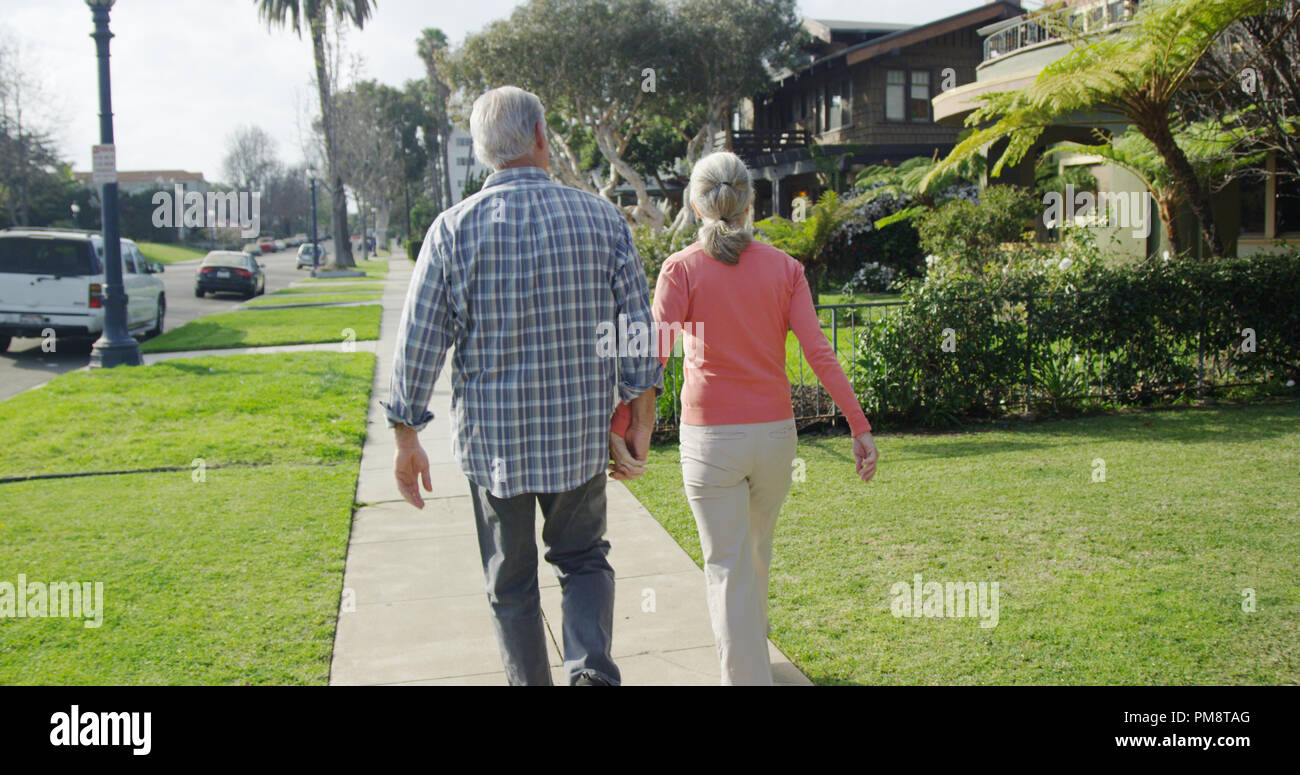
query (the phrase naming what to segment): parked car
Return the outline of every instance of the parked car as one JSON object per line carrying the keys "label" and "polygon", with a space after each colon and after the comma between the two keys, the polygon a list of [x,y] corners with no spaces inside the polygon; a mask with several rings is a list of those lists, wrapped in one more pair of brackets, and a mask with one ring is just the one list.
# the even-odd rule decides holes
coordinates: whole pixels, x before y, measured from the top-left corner
{"label": "parked car", "polygon": [[275,251],[274,241],[268,237],[263,237],[258,240],[261,253],[270,253]]}
{"label": "parked car", "polygon": [[[20,227],[0,231],[0,352],[6,351],[13,337],[42,337],[51,329],[56,337],[86,339],[97,338],[104,330],[104,249],[101,235],[77,230]],[[146,337],[160,334],[164,326],[166,303],[161,264],[147,262],[134,241],[123,239],[120,244],[124,287],[127,298],[127,328],[132,335]]]}
{"label": "parked car", "polygon": [[286,241],[277,239],[273,241],[274,246],[276,251],[282,251],[287,249]]}
{"label": "parked car", "polygon": [[297,253],[296,269],[300,269],[305,267],[322,266],[326,263],[326,258],[327,252],[324,245],[318,243],[316,247],[319,258],[318,262],[314,264],[313,257],[313,247],[311,243],[301,245]]}
{"label": "parked car", "polygon": [[287,245],[293,247],[297,247],[309,241],[309,237],[305,234],[300,233],[290,236],[286,241]]}
{"label": "parked car", "polygon": [[243,252],[249,253],[256,256],[262,254],[262,249],[259,243],[247,243],[239,249]]}
{"label": "parked car", "polygon": [[248,298],[265,293],[265,280],[264,265],[257,260],[252,253],[233,251],[214,251],[207,254],[196,273],[195,288],[195,296],[201,298],[208,293],[238,293]]}

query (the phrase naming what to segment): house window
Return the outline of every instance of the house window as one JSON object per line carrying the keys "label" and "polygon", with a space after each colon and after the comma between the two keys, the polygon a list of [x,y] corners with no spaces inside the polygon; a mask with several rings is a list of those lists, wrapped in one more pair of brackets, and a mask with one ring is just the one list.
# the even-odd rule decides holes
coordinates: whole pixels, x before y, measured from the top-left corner
{"label": "house window", "polygon": [[843,78],[840,84],[839,93],[840,100],[839,111],[840,126],[844,127],[848,127],[852,126],[852,83],[850,78]]}
{"label": "house window", "polygon": [[1275,214],[1275,235],[1300,233],[1300,184],[1293,180],[1284,180],[1278,179],[1276,185]]}
{"label": "house window", "polygon": [[1266,227],[1267,209],[1266,205],[1267,187],[1265,179],[1245,179],[1241,184],[1241,204],[1242,208],[1241,233],[1245,234],[1266,235]]}
{"label": "house window", "polygon": [[472,143],[472,138],[468,137],[457,138],[456,144],[460,147],[469,147]]}
{"label": "house window", "polygon": [[850,125],[849,107],[850,97],[850,83],[848,79],[844,79],[828,86],[828,129],[837,130]]}
{"label": "house window", "polygon": [[908,117],[911,122],[928,122],[930,118],[930,73],[926,71],[911,71],[910,76],[910,98],[908,104]]}
{"label": "house window", "polygon": [[888,70],[886,78],[886,97],[885,101],[886,119],[892,121],[905,121],[905,98],[906,76],[905,72],[901,70]]}

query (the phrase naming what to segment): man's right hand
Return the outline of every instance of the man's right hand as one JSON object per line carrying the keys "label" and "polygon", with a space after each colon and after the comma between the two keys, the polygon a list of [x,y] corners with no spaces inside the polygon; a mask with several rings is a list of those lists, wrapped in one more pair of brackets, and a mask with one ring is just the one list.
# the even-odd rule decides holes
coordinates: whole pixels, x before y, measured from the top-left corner
{"label": "man's right hand", "polygon": [[394,462],[394,472],[399,491],[407,502],[419,509],[423,509],[425,502],[420,493],[421,481],[425,491],[432,492],[430,465],[426,454],[419,442],[417,431],[406,426],[396,426],[395,431],[397,445]]}

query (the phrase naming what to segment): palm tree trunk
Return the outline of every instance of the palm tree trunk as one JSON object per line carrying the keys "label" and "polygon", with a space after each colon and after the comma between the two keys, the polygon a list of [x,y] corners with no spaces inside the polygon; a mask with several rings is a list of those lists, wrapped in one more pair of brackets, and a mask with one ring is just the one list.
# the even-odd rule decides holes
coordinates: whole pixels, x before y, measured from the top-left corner
{"label": "palm tree trunk", "polygon": [[331,96],[331,86],[325,58],[325,6],[316,3],[310,25],[326,150],[327,164],[331,181],[332,211],[332,230],[334,237],[335,249],[334,264],[345,267],[355,266],[350,247],[347,213],[346,191],[337,161],[336,138]]}
{"label": "palm tree trunk", "polygon": [[449,145],[451,139],[449,131],[444,130],[439,135],[439,161],[442,172],[441,179],[441,184],[443,188],[445,207],[450,208],[454,202],[451,186],[450,162],[449,155],[452,151]]}
{"label": "palm tree trunk", "polygon": [[1150,140],[1169,168],[1176,184],[1198,220],[1202,236],[1214,257],[1222,257],[1225,251],[1217,227],[1208,194],[1197,178],[1193,169],[1183,150],[1177,145],[1166,121],[1156,119],[1138,126],[1139,130]]}

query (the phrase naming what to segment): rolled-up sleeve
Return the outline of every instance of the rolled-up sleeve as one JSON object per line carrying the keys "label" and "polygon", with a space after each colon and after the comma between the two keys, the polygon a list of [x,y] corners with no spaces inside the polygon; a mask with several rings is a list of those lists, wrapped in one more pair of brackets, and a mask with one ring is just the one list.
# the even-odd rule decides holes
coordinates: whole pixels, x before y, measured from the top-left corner
{"label": "rolled-up sleeve", "polygon": [[409,287],[398,331],[388,402],[384,403],[390,425],[402,424],[421,431],[434,417],[428,407],[434,387],[445,361],[447,352],[455,340],[458,326],[449,304],[445,251],[434,237],[441,223],[436,221],[425,237]]}
{"label": "rolled-up sleeve", "polygon": [[[618,246],[612,288],[618,315],[623,317],[629,331],[635,322],[643,323],[652,341],[654,329],[645,272],[628,227],[624,223]],[[618,360],[618,390],[620,401],[629,402],[653,387],[659,395],[663,389],[663,367],[657,355],[657,347],[651,345],[634,356],[630,347],[620,349]]]}

